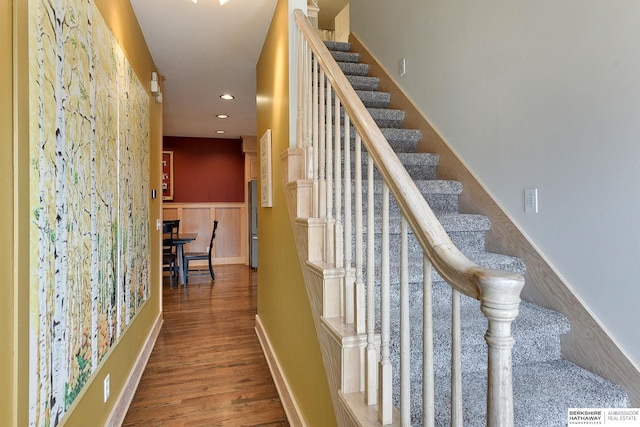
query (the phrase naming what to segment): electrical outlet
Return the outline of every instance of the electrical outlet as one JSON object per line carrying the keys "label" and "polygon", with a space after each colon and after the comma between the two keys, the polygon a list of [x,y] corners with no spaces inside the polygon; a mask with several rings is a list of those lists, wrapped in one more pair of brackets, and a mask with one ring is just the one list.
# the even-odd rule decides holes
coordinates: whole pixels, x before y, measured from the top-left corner
{"label": "electrical outlet", "polygon": [[538,195],[537,188],[530,188],[525,190],[524,200],[525,204],[525,213],[538,213]]}
{"label": "electrical outlet", "polygon": [[109,397],[110,393],[110,376],[111,375],[107,374],[104,380],[104,402],[106,403]]}
{"label": "electrical outlet", "polygon": [[160,230],[162,223],[160,219],[156,219],[156,230]]}
{"label": "electrical outlet", "polygon": [[400,76],[404,76],[406,73],[406,60],[407,59],[403,58],[400,60],[399,69],[399,74]]}

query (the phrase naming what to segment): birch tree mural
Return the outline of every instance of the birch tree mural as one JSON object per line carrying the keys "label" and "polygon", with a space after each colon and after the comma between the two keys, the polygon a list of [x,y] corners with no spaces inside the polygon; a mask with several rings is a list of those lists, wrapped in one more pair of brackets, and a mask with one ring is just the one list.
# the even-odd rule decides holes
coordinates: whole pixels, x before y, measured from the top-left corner
{"label": "birch tree mural", "polygon": [[117,341],[149,295],[150,238],[149,233],[149,96],[91,0],[37,0],[30,3],[30,78],[31,228],[30,367],[30,426],[55,426],[62,421],[65,413],[83,389],[105,354]]}

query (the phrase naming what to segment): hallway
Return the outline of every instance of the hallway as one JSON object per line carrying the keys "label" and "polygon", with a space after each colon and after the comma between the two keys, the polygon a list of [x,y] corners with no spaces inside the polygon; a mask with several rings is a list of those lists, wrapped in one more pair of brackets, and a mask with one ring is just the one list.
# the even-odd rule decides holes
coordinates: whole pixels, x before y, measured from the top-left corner
{"label": "hallway", "polygon": [[212,287],[208,276],[192,276],[187,287],[170,289],[166,278],[163,289],[164,323],[123,425],[130,426],[289,426],[254,329],[257,304],[257,273],[243,265],[221,265],[215,267],[216,281]]}

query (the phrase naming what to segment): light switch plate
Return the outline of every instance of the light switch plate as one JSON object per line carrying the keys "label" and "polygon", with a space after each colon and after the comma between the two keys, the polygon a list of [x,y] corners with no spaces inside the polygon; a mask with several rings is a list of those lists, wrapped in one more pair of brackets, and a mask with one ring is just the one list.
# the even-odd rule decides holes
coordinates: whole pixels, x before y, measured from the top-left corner
{"label": "light switch plate", "polygon": [[538,192],[537,188],[529,188],[525,190],[524,198],[525,206],[525,213],[538,213]]}
{"label": "light switch plate", "polygon": [[110,393],[110,376],[111,375],[107,374],[104,380],[103,387],[104,385],[103,395],[104,399],[104,403],[106,403],[108,400]]}

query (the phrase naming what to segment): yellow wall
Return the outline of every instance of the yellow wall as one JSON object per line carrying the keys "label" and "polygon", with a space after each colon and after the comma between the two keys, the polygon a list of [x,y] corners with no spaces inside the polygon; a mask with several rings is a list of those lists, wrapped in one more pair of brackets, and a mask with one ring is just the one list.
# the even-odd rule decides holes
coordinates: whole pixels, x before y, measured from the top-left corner
{"label": "yellow wall", "polygon": [[280,156],[289,146],[288,63],[288,37],[289,19],[294,19],[289,14],[289,1],[279,0],[273,20],[257,66],[258,121],[257,125],[258,141],[268,128],[272,129],[273,187],[273,208],[259,208],[259,224],[258,313],[305,420],[309,426],[329,426],[336,424],[323,364],[296,250],[283,190]]}
{"label": "yellow wall", "polygon": [[[28,425],[28,320],[29,316],[28,225],[22,218],[28,218],[28,123],[27,60],[28,54],[27,23],[27,1],[16,2],[16,26],[12,36],[12,0],[0,0],[0,154],[0,182],[5,190],[0,198],[3,207],[0,211],[0,233],[3,237],[3,243],[0,247],[0,266],[3,271],[11,271],[12,255],[17,259],[16,276],[5,275],[0,314],[0,343],[11,343],[11,351],[0,351],[0,425]],[[161,199],[150,201],[150,222],[152,241],[151,280],[153,284],[151,296],[121,339],[95,372],[79,398],[64,418],[69,426],[103,425],[107,418],[161,310],[161,291],[159,250],[160,236],[155,230],[156,218],[161,218]],[[152,72],[156,69],[128,0],[94,0],[143,84],[149,80]],[[162,136],[162,107],[151,101],[150,134],[151,188],[159,189]],[[103,403],[102,384],[106,373],[111,375],[111,395],[107,403]],[[16,68],[17,103],[10,102],[12,79],[10,71],[12,62]],[[17,58],[15,63],[11,61],[11,45],[14,41],[16,45]],[[13,191],[17,194],[17,209],[12,217]],[[18,113],[14,128],[10,125],[13,109]],[[12,163],[17,172],[17,179],[12,179]],[[15,132],[15,144],[9,143]],[[16,242],[15,251],[12,246]]]}
{"label": "yellow wall", "polygon": [[[0,292],[3,296],[0,300],[0,342],[5,346],[13,346],[14,336],[14,285],[13,264],[14,255],[12,246],[13,224],[13,208],[12,145],[13,133],[12,118],[13,114],[12,99],[12,0],[0,0],[0,186],[4,189],[0,194],[0,234],[1,238],[0,247],[0,269],[3,273],[3,279],[0,286]],[[14,372],[12,352],[4,350],[0,352],[0,425],[7,426],[11,425],[14,415],[12,399],[15,393],[13,378]]]}

